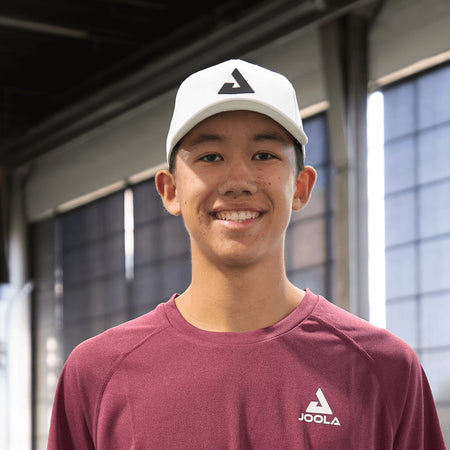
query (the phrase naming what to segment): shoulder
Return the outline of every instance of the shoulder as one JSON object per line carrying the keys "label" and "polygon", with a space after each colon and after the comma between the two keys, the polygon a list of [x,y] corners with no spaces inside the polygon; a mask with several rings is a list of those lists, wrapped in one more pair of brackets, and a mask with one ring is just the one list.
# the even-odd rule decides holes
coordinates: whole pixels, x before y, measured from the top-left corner
{"label": "shoulder", "polygon": [[[52,441],[56,448],[55,442],[70,442],[69,446],[74,448],[70,439],[75,436],[77,440],[86,439],[83,448],[91,448],[92,443],[95,439],[97,418],[104,391],[120,370],[123,362],[134,355],[136,350],[144,347],[146,342],[152,345],[152,339],[156,336],[161,336],[170,326],[165,315],[165,304],[161,304],[155,310],[140,317],[108,330],[103,333],[81,343],[71,353],[64,366],[59,379],[54,402],[52,417]],[[62,448],[63,444],[58,444],[57,448]],[[73,429],[71,433],[64,431]]]}
{"label": "shoulder", "polygon": [[408,374],[413,370],[422,370],[415,352],[408,344],[387,330],[377,327],[329,302],[320,296],[317,304],[312,313],[310,319],[328,332],[340,338],[346,345],[348,349],[359,353],[361,357],[365,359],[367,364],[378,374],[380,381],[389,383],[395,375],[401,378]]}
{"label": "shoulder", "polygon": [[165,304],[160,304],[152,311],[144,315],[112,328],[79,344],[71,353],[64,367],[65,371],[74,371],[81,377],[85,374],[89,374],[90,382],[94,382],[96,379],[100,382],[110,372],[125,358],[136,349],[156,336],[165,330],[170,326],[165,316],[164,307]]}
{"label": "shoulder", "polygon": [[405,342],[385,329],[378,328],[330,303],[318,296],[316,305],[310,316],[311,320],[311,327],[315,327],[326,335],[331,333],[345,343],[346,350],[360,356],[357,360],[358,364],[362,362],[375,376],[378,381],[381,397],[386,407],[386,413],[393,427],[398,448],[438,449],[445,448],[431,390],[428,381],[417,356],[413,349]]}
{"label": "shoulder", "polygon": [[324,334],[324,339],[331,334],[334,339],[338,338],[345,348],[345,353],[343,357],[364,368],[374,376],[377,381],[381,397],[386,405],[391,420],[395,427],[399,426],[403,416],[405,405],[409,403],[413,409],[425,401],[432,403],[432,399],[427,380],[417,356],[413,349],[404,341],[385,329],[379,328],[356,316],[319,297],[316,306],[309,318],[311,322],[311,327]]}

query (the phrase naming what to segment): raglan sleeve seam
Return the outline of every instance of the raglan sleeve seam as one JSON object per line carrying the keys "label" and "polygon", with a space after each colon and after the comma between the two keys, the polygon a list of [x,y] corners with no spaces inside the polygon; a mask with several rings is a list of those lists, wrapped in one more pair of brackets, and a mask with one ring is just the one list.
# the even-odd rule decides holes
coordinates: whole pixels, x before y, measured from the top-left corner
{"label": "raglan sleeve seam", "polygon": [[103,381],[100,388],[96,399],[95,406],[93,421],[93,438],[95,444],[97,439],[98,420],[100,412],[101,405],[104,393],[109,383],[116,372],[120,367],[123,361],[131,354],[136,350],[147,342],[152,338],[169,328],[169,324],[165,326],[160,328],[154,332],[144,338],[136,344],[129,350],[125,352],[120,353],[112,364]]}
{"label": "raglan sleeve seam", "polygon": [[[389,403],[386,398],[386,394],[384,384],[381,380],[376,365],[374,358],[362,346],[346,333],[335,326],[326,320],[319,316],[312,314],[309,318],[316,320],[326,327],[341,340],[345,342],[357,351],[364,359],[371,372],[374,374],[378,383],[384,407],[386,413],[389,417],[389,422],[391,425],[393,437],[395,435],[400,421],[395,421],[390,406],[389,408]],[[404,401],[402,407],[404,407]]]}

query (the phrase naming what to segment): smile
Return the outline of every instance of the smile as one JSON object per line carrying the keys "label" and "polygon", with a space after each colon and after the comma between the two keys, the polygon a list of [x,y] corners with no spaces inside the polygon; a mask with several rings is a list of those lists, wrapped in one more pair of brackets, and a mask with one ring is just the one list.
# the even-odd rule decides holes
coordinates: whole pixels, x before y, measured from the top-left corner
{"label": "smile", "polygon": [[239,223],[249,220],[255,219],[260,216],[260,213],[255,211],[223,211],[215,213],[216,219],[221,220],[235,222]]}

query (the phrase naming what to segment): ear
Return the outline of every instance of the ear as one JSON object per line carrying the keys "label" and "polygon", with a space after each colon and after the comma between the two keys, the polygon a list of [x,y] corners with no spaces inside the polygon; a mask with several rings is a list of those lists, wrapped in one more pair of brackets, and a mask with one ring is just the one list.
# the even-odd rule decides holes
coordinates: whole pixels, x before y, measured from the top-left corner
{"label": "ear", "polygon": [[306,206],[310,199],[313,187],[317,177],[317,174],[314,168],[310,166],[305,166],[303,170],[298,174],[296,181],[296,191],[295,191],[292,205],[292,209],[296,212]]}
{"label": "ear", "polygon": [[156,188],[158,192],[167,211],[173,215],[181,215],[180,205],[177,194],[175,179],[174,175],[168,170],[164,169],[157,172],[155,179]]}

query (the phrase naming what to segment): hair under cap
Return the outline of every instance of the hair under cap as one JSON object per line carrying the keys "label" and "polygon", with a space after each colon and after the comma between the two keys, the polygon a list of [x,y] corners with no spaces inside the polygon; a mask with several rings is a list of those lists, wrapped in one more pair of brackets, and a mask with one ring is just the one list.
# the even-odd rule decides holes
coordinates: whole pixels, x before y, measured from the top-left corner
{"label": "hair under cap", "polygon": [[295,91],[291,83],[285,76],[262,67],[245,61],[233,59],[205,69],[190,75],[180,86],[177,93],[173,115],[168,134],[166,145],[167,160],[169,163],[171,153],[174,147],[192,128],[205,119],[220,112],[240,110],[247,110],[264,114],[277,122],[282,126],[303,146],[307,143],[307,137],[303,130],[301,117]]}

